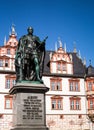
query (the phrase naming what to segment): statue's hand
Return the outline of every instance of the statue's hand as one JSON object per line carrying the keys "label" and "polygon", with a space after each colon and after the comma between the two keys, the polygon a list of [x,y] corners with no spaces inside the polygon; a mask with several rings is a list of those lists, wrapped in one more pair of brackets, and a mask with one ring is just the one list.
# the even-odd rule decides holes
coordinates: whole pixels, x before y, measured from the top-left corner
{"label": "statue's hand", "polygon": [[46,38],[42,41],[45,42],[46,42],[46,41],[48,37],[47,35]]}

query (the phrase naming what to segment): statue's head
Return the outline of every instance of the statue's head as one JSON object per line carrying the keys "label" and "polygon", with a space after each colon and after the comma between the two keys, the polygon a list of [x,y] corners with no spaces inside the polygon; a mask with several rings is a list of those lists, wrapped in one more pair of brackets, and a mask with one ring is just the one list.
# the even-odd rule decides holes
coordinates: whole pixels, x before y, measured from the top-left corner
{"label": "statue's head", "polygon": [[32,34],[33,32],[33,28],[32,27],[28,27],[27,32],[28,30],[28,34]]}

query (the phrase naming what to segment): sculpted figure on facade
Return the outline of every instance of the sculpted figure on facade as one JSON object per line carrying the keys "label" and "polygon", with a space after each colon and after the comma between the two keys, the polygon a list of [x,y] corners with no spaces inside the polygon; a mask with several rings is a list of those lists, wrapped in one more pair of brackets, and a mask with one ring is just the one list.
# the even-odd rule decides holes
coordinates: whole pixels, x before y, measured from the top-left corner
{"label": "sculpted figure on facade", "polygon": [[16,52],[15,61],[16,77],[17,77],[16,80],[17,82],[26,81],[38,81],[42,83],[43,83],[42,78],[43,69],[44,65],[45,51],[45,44],[47,37],[42,41],[40,41],[39,37],[33,35],[33,29],[32,27],[28,27],[27,32],[28,30],[28,34],[21,37],[19,40]]}

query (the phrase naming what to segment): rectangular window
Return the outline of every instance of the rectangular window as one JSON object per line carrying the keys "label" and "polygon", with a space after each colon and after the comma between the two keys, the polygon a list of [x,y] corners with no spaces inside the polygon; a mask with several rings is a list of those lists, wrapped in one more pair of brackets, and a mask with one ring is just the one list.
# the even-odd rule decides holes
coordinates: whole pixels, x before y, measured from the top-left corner
{"label": "rectangular window", "polygon": [[3,61],[4,60],[0,59],[0,67],[3,67]]}
{"label": "rectangular window", "polygon": [[66,71],[66,64],[62,64],[62,70],[65,71]]}
{"label": "rectangular window", "polygon": [[74,100],[71,100],[70,105],[70,109],[73,110],[74,110]]}
{"label": "rectangular window", "polygon": [[8,60],[5,60],[5,67],[8,67]]}
{"label": "rectangular window", "polygon": [[78,99],[71,99],[70,102],[70,110],[80,110],[80,99],[76,98]]}
{"label": "rectangular window", "polygon": [[12,97],[6,97],[5,95],[5,109],[12,109]]}
{"label": "rectangular window", "polygon": [[94,109],[94,97],[90,98],[88,98],[88,109]]}
{"label": "rectangular window", "polygon": [[56,90],[61,90],[61,84],[59,80],[56,84]]}
{"label": "rectangular window", "polygon": [[55,82],[51,82],[51,90],[54,91],[55,89]]}
{"label": "rectangular window", "polygon": [[10,49],[7,49],[7,54],[10,55]]}
{"label": "rectangular window", "polygon": [[79,100],[76,100],[76,110],[79,110],[80,108]]}
{"label": "rectangular window", "polygon": [[10,79],[6,79],[6,89],[10,89]]}
{"label": "rectangular window", "polygon": [[79,92],[80,90],[80,86],[79,81],[73,81],[75,80],[71,81],[73,80],[69,80],[69,89],[70,91],[74,91]]}
{"label": "rectangular window", "polygon": [[70,82],[70,86],[69,84],[70,88],[70,91],[73,91],[74,90],[73,83],[74,82]]}
{"label": "rectangular window", "polygon": [[59,62],[57,65],[57,70],[59,70],[60,72],[61,68],[61,64]]}
{"label": "rectangular window", "polygon": [[59,101],[58,99],[57,104],[58,109],[61,109],[62,108],[61,104],[62,104],[60,99]]}
{"label": "rectangular window", "polygon": [[10,108],[10,99],[6,99],[6,109]]}
{"label": "rectangular window", "polygon": [[54,109],[57,110],[61,110],[62,108],[62,97],[58,97],[56,98],[52,98],[51,101],[52,104],[51,104],[53,111]]}
{"label": "rectangular window", "polygon": [[93,99],[90,99],[90,109],[93,109]]}
{"label": "rectangular window", "polygon": [[56,100],[52,100],[52,109],[56,109]]}
{"label": "rectangular window", "polygon": [[57,72],[62,73],[67,73],[67,68],[66,63],[62,62],[57,62]]}
{"label": "rectangular window", "polygon": [[12,85],[13,87],[16,83],[16,80],[14,78],[12,81]]}
{"label": "rectangular window", "polygon": [[60,79],[51,79],[50,82],[51,86],[51,90],[54,91],[61,91],[62,89],[62,80]]}
{"label": "rectangular window", "polygon": [[75,82],[75,91],[79,91],[79,87],[78,82]]}
{"label": "rectangular window", "polygon": [[88,85],[88,91],[92,91],[92,82],[89,82]]}
{"label": "rectangular window", "polygon": [[6,75],[5,79],[6,77],[5,84],[5,88],[8,89],[12,88],[16,83],[16,75]]}

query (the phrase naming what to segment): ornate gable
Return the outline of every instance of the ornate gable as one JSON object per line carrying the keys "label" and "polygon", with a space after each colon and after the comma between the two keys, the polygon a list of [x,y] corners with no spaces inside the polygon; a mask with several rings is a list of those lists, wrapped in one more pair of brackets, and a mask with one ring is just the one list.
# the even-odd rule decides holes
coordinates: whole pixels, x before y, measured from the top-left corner
{"label": "ornate gable", "polygon": [[14,63],[15,53],[18,42],[16,38],[17,34],[16,34],[14,26],[12,24],[11,30],[8,41],[6,41],[6,37],[5,36],[4,42],[4,46],[0,47],[0,70],[14,70],[15,68]]}
{"label": "ornate gable", "polygon": [[73,74],[73,69],[72,56],[66,53],[66,51],[61,47],[59,48],[58,49],[51,57],[50,60],[50,68],[51,66],[50,71],[51,73],[55,73],[68,74]]}
{"label": "ornate gable", "polygon": [[8,42],[6,42],[6,46],[9,47],[10,46],[14,47],[17,46],[18,42],[16,38],[17,35],[15,31],[14,25],[12,25],[10,35]]}

